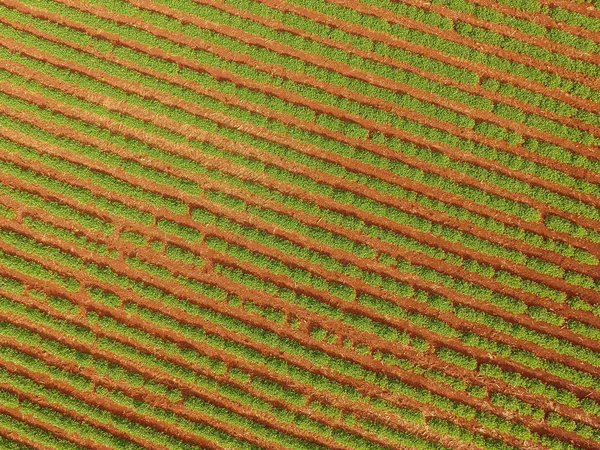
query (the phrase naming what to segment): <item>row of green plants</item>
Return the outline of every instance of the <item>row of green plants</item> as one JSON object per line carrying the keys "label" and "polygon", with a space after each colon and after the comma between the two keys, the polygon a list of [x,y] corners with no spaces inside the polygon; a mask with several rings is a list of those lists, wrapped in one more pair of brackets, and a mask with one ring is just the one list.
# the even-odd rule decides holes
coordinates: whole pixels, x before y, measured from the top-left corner
{"label": "row of green plants", "polygon": [[[545,177],[550,176],[547,174],[550,174],[554,180],[558,180],[559,182],[563,182],[563,177],[562,179],[560,176],[552,175],[553,174],[552,170],[549,170],[549,168],[546,168],[543,170],[536,169],[535,171]],[[301,89],[303,95],[306,95],[307,91],[305,88]],[[130,59],[133,59],[132,58],[131,51],[129,55],[124,55],[126,56]],[[141,54],[142,58],[149,59],[148,56]],[[336,102],[335,102],[331,104],[337,105],[339,102],[339,98]],[[455,139],[457,138],[455,137],[450,137],[450,135],[447,136],[449,136],[451,141]],[[174,51],[180,50],[179,49],[179,47],[175,47]],[[567,177],[564,181],[570,181],[569,177]],[[470,141],[462,140],[464,143],[468,143]],[[139,52],[133,52],[134,54],[137,53],[139,57],[140,56]],[[568,184],[573,185],[573,183],[571,180]],[[172,73],[174,69],[170,69],[169,72]],[[515,158],[515,163],[518,162],[518,157],[516,160]],[[536,168],[535,163],[533,166],[534,170]],[[152,58],[154,62],[155,60],[156,62],[156,58]],[[158,62],[163,61],[164,64],[164,61],[162,60],[157,60]],[[378,110],[374,109],[374,111],[380,111],[382,110]],[[506,154],[509,155],[511,154]]]}
{"label": "row of green plants", "polygon": [[[48,135],[48,133],[45,134]],[[581,253],[580,251],[579,253]],[[178,210],[178,212],[179,212],[179,211]],[[589,283],[589,280],[588,281]]]}
{"label": "row of green plants", "polygon": [[[210,390],[232,398],[236,401],[252,401],[251,405],[280,417],[286,417],[301,426],[304,425],[313,431],[323,432],[323,426],[313,421],[310,427],[311,420],[293,420],[289,414],[285,415],[285,410],[279,410],[231,386],[227,387],[219,385],[213,380],[196,374],[152,355],[142,353],[130,346],[103,338],[98,338],[101,347],[111,351],[118,351],[122,356],[133,357],[151,367],[161,368],[188,381],[192,378],[197,385]],[[93,312],[87,315],[91,323],[99,324],[102,328],[112,331],[118,331],[127,336],[150,343],[153,348],[163,348],[170,353],[181,354],[187,361],[197,364],[207,364],[215,374],[222,374],[225,368],[220,362],[216,361],[211,362],[207,357],[196,353],[191,349],[178,349],[172,344],[168,345],[159,338],[148,335],[142,331],[129,328],[106,316],[99,316]],[[164,388],[157,386],[156,382],[146,381],[137,374],[125,371],[120,367],[102,360],[92,361],[89,355],[84,355],[67,351],[68,347],[57,345],[61,357],[69,356],[74,361],[92,366],[104,376],[120,380],[124,380],[136,387],[144,384],[153,383],[153,391],[164,392]],[[288,390],[267,380],[260,379],[254,376],[251,382],[253,386],[278,397],[283,400],[301,405],[307,401],[304,397]],[[129,314],[153,315],[152,311],[141,308],[133,304],[127,304],[126,309]],[[250,381],[250,376],[238,369],[229,368],[230,372],[235,373],[235,379]],[[30,310],[14,305],[8,309],[25,314]],[[176,322],[163,315],[161,325],[171,325]],[[181,397],[181,393],[174,392],[168,396],[173,401],[178,401]],[[354,445],[361,444],[358,448],[374,448],[359,439]],[[193,328],[179,323],[177,328],[184,327],[189,333]],[[386,402],[380,402],[379,407],[391,410]],[[46,316],[45,324],[52,324],[56,321]],[[402,410],[403,414],[409,417],[411,412]],[[96,289],[96,295],[102,295],[100,290]],[[41,317],[39,313],[31,317]],[[40,340],[34,339],[34,345]],[[14,330],[12,334],[20,334]],[[28,336],[31,332],[25,332]]]}
{"label": "row of green plants", "polygon": [[[239,327],[243,325],[241,323],[234,329],[238,329],[239,331]],[[274,338],[276,337],[274,336],[277,336],[277,340],[278,339],[280,338],[276,335],[274,335],[271,334],[271,337]],[[162,320],[164,324],[164,319],[162,319]],[[113,282],[115,281],[117,280],[113,280]],[[355,368],[358,366],[354,366]],[[235,322],[237,322],[236,320]],[[300,354],[302,354],[301,352]]]}
{"label": "row of green plants", "polygon": [[[438,33],[434,34],[403,26],[401,22],[402,16],[384,18],[380,15],[372,15],[360,13],[351,8],[327,2],[323,0],[311,0],[307,2],[301,2],[302,6],[309,7],[323,13],[365,26],[371,29],[388,33],[395,37],[426,46],[444,53],[471,61],[481,63],[499,70],[511,73],[528,80],[532,80],[547,86],[560,88],[566,92],[588,98],[596,102],[600,102],[600,92],[586,85],[528,65],[483,52],[471,46],[441,38]],[[300,0],[292,0],[296,3]]]}
{"label": "row of green plants", "polygon": [[[532,121],[534,121],[537,123],[542,123],[547,126],[544,127],[552,131],[555,127],[551,126],[554,122],[531,114]],[[571,133],[566,135],[570,138],[574,136],[578,136],[582,133],[574,128]],[[226,23],[230,23],[234,20],[243,20],[237,17],[228,17]],[[492,126],[490,123],[486,128],[493,128],[493,130],[497,131],[500,129],[496,126]],[[195,4],[193,5],[194,11],[198,10],[197,9],[197,5]],[[306,95],[307,89],[303,88],[302,92]],[[420,80],[418,84],[420,87],[423,83]],[[498,133],[494,133],[495,138],[499,136]],[[506,130],[502,129],[502,133],[506,134]],[[270,40],[274,38],[273,36],[269,36]],[[407,102],[402,102],[403,106]],[[562,127],[557,125],[559,129]],[[589,136],[585,138],[585,139],[589,139]],[[212,18],[214,17],[214,13],[211,17]],[[361,91],[365,91],[362,88]],[[481,125],[485,125],[483,122]],[[506,136],[510,136],[510,132],[509,134]],[[508,137],[512,140],[513,138]],[[369,69],[373,70],[372,68]],[[396,78],[398,77],[393,77]],[[336,103],[331,103],[334,104]],[[381,114],[381,109],[380,112]]]}
{"label": "row of green plants", "polygon": [[[63,166],[69,164],[61,160],[60,164],[60,168],[65,168],[61,166]],[[50,162],[56,162],[56,158],[52,161],[52,158],[48,157],[46,157],[46,161],[47,163],[49,159],[51,161]],[[47,133],[42,133],[45,137],[49,136],[51,137],[54,136],[50,134],[46,132]],[[182,212],[179,207],[175,211],[180,213]],[[106,180],[109,177],[105,176],[104,176],[102,181]],[[574,254],[579,254],[583,255],[585,254],[581,252],[577,253],[577,252]],[[167,202],[167,206],[171,205]],[[123,189],[120,189],[121,192],[123,192]],[[587,280],[588,285],[589,284],[589,280]],[[72,142],[71,145],[75,145]],[[72,164],[71,167],[75,167]],[[186,233],[186,236],[190,234]],[[90,172],[91,173],[92,172],[88,170],[88,172]],[[32,128],[32,132],[34,131]],[[38,135],[41,133],[37,133]],[[577,279],[579,278],[575,278],[573,279]],[[72,169],[71,172],[73,171]]]}

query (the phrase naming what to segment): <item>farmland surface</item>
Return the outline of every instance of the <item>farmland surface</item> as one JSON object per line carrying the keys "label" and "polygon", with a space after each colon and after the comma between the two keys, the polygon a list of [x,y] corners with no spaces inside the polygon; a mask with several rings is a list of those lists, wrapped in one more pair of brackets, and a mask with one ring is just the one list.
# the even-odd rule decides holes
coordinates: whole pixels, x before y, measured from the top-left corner
{"label": "farmland surface", "polygon": [[590,3],[559,0],[0,0],[0,449],[152,449],[383,450],[387,449],[600,450],[600,9]]}

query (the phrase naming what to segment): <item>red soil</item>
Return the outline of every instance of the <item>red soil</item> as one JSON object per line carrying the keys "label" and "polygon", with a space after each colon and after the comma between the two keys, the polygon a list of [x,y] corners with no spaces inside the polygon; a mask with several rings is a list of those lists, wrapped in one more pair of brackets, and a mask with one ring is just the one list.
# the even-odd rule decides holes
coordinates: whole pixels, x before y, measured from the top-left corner
{"label": "red soil", "polygon": [[[280,330],[276,330],[276,332],[278,332],[280,334],[286,334],[284,333]],[[260,323],[260,318],[259,321]]]}

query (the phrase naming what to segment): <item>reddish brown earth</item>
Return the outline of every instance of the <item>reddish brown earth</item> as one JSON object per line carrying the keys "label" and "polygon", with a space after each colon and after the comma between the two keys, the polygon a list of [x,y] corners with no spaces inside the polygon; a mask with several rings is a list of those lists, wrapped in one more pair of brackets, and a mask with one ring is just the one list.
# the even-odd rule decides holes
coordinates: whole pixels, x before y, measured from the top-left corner
{"label": "reddish brown earth", "polygon": [[[0,310],[0,321],[15,324],[141,375],[200,398],[286,436],[293,436],[325,448],[348,450],[353,446],[337,439],[331,430],[349,432],[387,448],[404,448],[391,432],[405,432],[452,449],[475,448],[472,440],[438,431],[431,419],[443,419],[469,435],[500,440],[518,449],[547,449],[538,437],[546,435],[583,449],[596,449],[599,443],[583,436],[588,431],[550,425],[552,411],[598,430],[599,417],[535,393],[443,360],[436,351],[443,347],[471,356],[478,365],[490,364],[600,403],[600,390],[517,362],[433,331],[413,318],[392,317],[287,276],[161,230],[156,224],[146,225],[121,215],[17,177],[0,171],[0,182],[104,220],[116,228],[110,237],[2,194],[0,201],[17,212],[2,224],[2,228],[110,270],[119,276],[177,296],[206,314],[154,299],[52,256],[0,240],[0,251],[37,263],[60,276],[76,280],[82,288],[67,292],[62,282],[30,277],[18,264],[2,264],[1,274],[20,281],[26,289],[19,295],[0,282],[0,293],[30,309],[42,310],[54,318],[91,329],[97,337],[113,339],[201,376],[238,388],[262,402],[314,420],[326,431],[311,432],[300,422],[265,411],[258,403],[244,404],[185,375],[125,357],[102,340],[83,341],[32,316]],[[417,275],[339,249],[304,232],[290,231],[250,213],[211,201],[204,193],[214,189],[243,199],[247,205],[263,207],[371,247],[377,256],[385,253],[533,305],[542,306],[563,317],[600,328],[600,317],[507,285],[456,265],[380,240],[250,192],[247,188],[140,154],[92,135],[1,104],[0,113],[48,132],[192,182],[203,188],[202,195],[192,195],[177,186],[157,182],[37,139],[19,130],[0,127],[1,137],[40,153],[75,163],[153,193],[181,200],[190,208],[181,215],[136,197],[135,190],[118,192],[88,179],[86,173],[68,173],[10,151],[0,152],[0,161],[26,168],[107,199],[198,230],[205,237],[217,237],[323,278],[352,287],[357,294],[370,294],[447,325],[463,336],[465,331],[595,376],[599,369],[584,357],[573,357],[482,324],[461,319],[454,311],[396,295],[370,284],[216,226],[193,221],[190,212],[197,207],[357,267],[450,299],[454,306],[463,305],[599,353],[600,341],[559,326],[513,313]],[[155,112],[25,67],[9,58],[0,62],[6,71],[185,137],[188,143],[177,143],[150,132],[50,98],[2,77],[0,92],[48,110],[186,158],[225,175],[252,182],[441,249],[544,284],[598,307],[598,292],[544,274],[534,269],[407,226],[328,196],[225,159],[202,152],[192,144],[205,142],[232,154],[307,177],[327,187],[347,191],[547,261],[598,279],[598,268],[500,234],[418,204],[286,158],[170,118],[158,107]],[[6,34],[0,44],[11,51],[91,77],[108,85],[280,145],[355,173],[375,177],[397,186],[547,238],[561,240],[600,257],[600,246],[581,238],[547,228],[542,221],[533,222],[340,154],[204,107],[192,101],[20,44]],[[598,209],[597,197],[469,153],[413,135],[329,105],[128,39],[13,0],[5,0],[5,6],[109,41],[230,82],[376,131],[436,150],[444,155],[583,202]],[[542,216],[554,214],[600,232],[600,221],[584,218],[531,197],[375,144],[201,85],[174,74],[162,73],[89,46],[85,47],[1,16],[1,23],[113,63],[291,126],[373,153],[538,209]],[[389,102],[247,55],[78,0],[57,0],[64,4],[214,55],[363,104],[372,106],[555,169],[577,179],[599,184],[600,174],[546,157]],[[231,26],[223,26],[160,4],[129,0],[139,7],[358,79],[487,121],[583,155],[598,158],[596,149],[422,90]],[[83,367],[57,351],[41,351],[37,344],[1,337],[0,345],[17,348],[71,373],[81,373],[98,386],[120,390],[133,398],[198,424],[206,424],[262,448],[284,450],[286,442],[197,411],[150,389],[110,378],[92,366]],[[295,11],[306,18],[419,54],[532,90],[585,110],[597,110],[596,102],[430,49],[283,1],[259,0],[281,11]],[[193,0],[312,40],[500,102],[597,134],[596,127],[494,92],[444,77],[399,61],[309,33],[215,0]],[[198,432],[92,392],[84,392],[53,376],[45,376],[3,359],[0,366],[123,417],[201,448],[225,448]],[[456,42],[597,88],[597,79],[437,28],[355,0],[326,0]],[[328,306],[391,327],[432,344],[426,352],[297,305],[274,294],[277,288],[291,289]],[[600,59],[577,49],[450,10],[443,5],[406,0],[410,4],[596,64]],[[233,372],[213,373],[180,351],[189,348],[248,374],[278,383],[305,396],[302,406],[233,376]],[[507,420],[536,434],[523,442],[517,428],[491,426],[481,417],[473,419],[435,401],[422,402],[400,391],[395,382]],[[0,383],[20,396],[148,448],[166,448],[46,400]],[[176,245],[205,259],[204,267],[181,262],[148,245],[137,246],[120,238],[121,230],[136,231],[150,241]],[[106,244],[111,256],[104,256],[82,245],[24,225],[26,214],[74,231],[89,241]],[[216,264],[240,269],[274,285],[274,291],[248,287],[213,271]],[[243,300],[244,307],[211,298],[179,282],[178,276],[215,286]],[[543,409],[544,419],[536,419],[492,402],[495,394],[509,395]],[[264,361],[237,356],[236,349],[180,331],[175,322],[263,354]],[[99,324],[87,312],[96,313],[165,341],[164,347]],[[359,397],[322,389],[293,373],[299,369],[356,391]],[[433,370],[487,390],[483,399],[432,378]],[[427,422],[418,424],[377,406],[376,399],[422,412]],[[99,442],[41,422],[40,426],[85,448],[105,449]],[[32,289],[66,298],[80,307],[78,313],[68,313],[41,300]],[[95,285],[121,298],[120,307],[107,307],[85,291]],[[127,263],[131,256],[169,270],[173,277],[161,277]],[[532,21],[587,36],[587,32],[534,12]],[[319,401],[360,419],[356,423],[318,411],[310,402]],[[125,302],[165,315],[164,323],[126,312]],[[248,302],[280,312],[285,320],[271,320],[253,310]],[[371,372],[363,379],[345,372],[336,362],[350,363]],[[415,364],[411,370],[383,362],[383,352]],[[37,426],[36,419],[3,406],[0,411]],[[485,0],[472,1],[512,14],[515,8]],[[28,437],[0,428],[0,434],[29,445]],[[276,335],[297,347],[294,351],[268,337]],[[317,325],[336,339],[322,339],[314,332]],[[561,0],[548,3],[584,11],[584,5],[567,5]],[[233,324],[215,319],[214,313],[236,320]],[[252,327],[264,335],[246,334],[244,326]]]}
{"label": "reddish brown earth", "polygon": [[282,332],[278,330],[276,331],[280,334],[282,334]]}

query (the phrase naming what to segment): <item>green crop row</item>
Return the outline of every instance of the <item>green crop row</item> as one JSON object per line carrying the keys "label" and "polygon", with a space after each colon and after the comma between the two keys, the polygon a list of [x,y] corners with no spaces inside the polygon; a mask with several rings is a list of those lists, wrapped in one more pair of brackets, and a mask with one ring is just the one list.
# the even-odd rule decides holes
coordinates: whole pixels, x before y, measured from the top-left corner
{"label": "green crop row", "polygon": [[460,210],[463,211],[465,210]]}
{"label": "green crop row", "polygon": [[[532,119],[538,123],[551,124],[549,123],[556,124],[553,122],[538,116],[532,115],[530,115]],[[575,129],[574,129],[568,134],[565,135],[569,138],[570,138],[574,136],[578,136],[581,135],[581,132]],[[238,17],[232,17],[228,19],[226,23],[230,23],[234,20],[240,18]],[[198,6],[197,4],[193,4],[194,12],[195,13],[197,12]],[[306,88],[303,88],[301,91],[305,96],[307,92],[308,92]],[[585,140],[590,138],[590,136],[584,137],[582,134],[581,140]],[[554,128],[550,126],[551,127],[545,127],[548,129],[552,131]],[[420,86],[424,83],[421,81],[419,81],[419,86]],[[502,133],[506,133],[506,130],[502,129]],[[263,4],[261,9],[264,9],[265,7]],[[498,137],[498,134],[495,134],[495,137]],[[211,14],[211,18],[215,17]],[[407,102],[403,102],[404,105]],[[566,133],[562,133],[563,136]],[[560,125],[558,128],[561,129]],[[514,138],[509,138],[512,139]]]}
{"label": "green crop row", "polygon": [[[548,173],[552,174],[553,172],[550,170],[549,172],[548,168],[544,168],[546,169],[542,171],[538,169],[534,170],[537,172],[542,176],[545,177],[549,176]],[[564,181],[569,181],[569,177],[565,178],[564,177],[563,175],[562,179],[560,176],[552,175],[552,178],[556,180],[562,181],[564,178]],[[311,141],[310,140],[303,136],[301,131],[297,129],[294,130],[296,130],[296,134],[300,133],[300,138],[305,138],[303,139]],[[145,55],[137,53],[139,59],[140,55],[142,59],[148,59],[146,60],[150,59]],[[304,93],[305,95],[307,91],[304,87],[302,90],[303,95]],[[131,54],[129,55],[124,55],[130,59],[132,59],[132,55]],[[337,104],[340,102],[338,101],[337,101],[332,104]],[[118,71],[121,73],[123,73],[122,69]],[[535,169],[536,166],[534,164],[533,167]],[[321,137],[320,137],[321,140],[325,139]],[[571,185],[574,183],[570,182],[570,186]],[[464,141],[465,143],[469,141]],[[46,43],[47,45],[47,41],[45,41]],[[152,60],[156,60],[155,58]],[[517,162],[515,159],[515,163]],[[134,60],[136,59],[134,58],[133,58]],[[455,139],[455,137],[452,138]],[[136,79],[137,81],[137,76]],[[508,155],[510,154],[505,154]]]}
{"label": "green crop row", "polygon": [[[534,216],[538,217],[537,211],[535,211],[525,205],[503,198],[490,194],[482,192],[478,189],[468,186],[457,184],[435,174],[427,174],[421,180],[442,188],[484,203],[505,211],[515,212],[526,217]],[[308,142],[314,142],[315,135],[306,131],[293,127],[287,127],[289,133],[294,133],[294,137],[301,139]],[[337,146],[341,144],[321,136],[319,138],[327,148],[335,150]],[[255,116],[248,117],[248,111],[229,108],[233,114],[239,116],[244,111],[243,115],[245,119],[251,118]],[[405,176],[407,171],[411,174],[418,170],[404,164],[399,164],[403,169]],[[62,101],[68,100],[68,95],[62,93],[58,98]],[[188,115],[194,124],[198,124],[198,120]],[[182,119],[183,111],[179,110],[177,118]],[[77,76],[72,73],[68,73],[69,80]],[[74,104],[80,106],[81,101],[77,98]],[[35,84],[30,82],[27,84],[35,89]],[[142,102],[145,106],[149,105],[148,101]],[[49,70],[49,65],[46,64],[44,69]],[[135,100],[131,96],[127,96],[129,100]],[[87,78],[85,84],[89,84],[90,80]],[[46,88],[43,93],[47,94],[49,92]],[[143,126],[145,129],[148,126],[145,122]],[[211,105],[214,109],[215,105],[213,101]],[[223,110],[222,103],[219,109]],[[370,154],[372,153],[363,151],[363,153]],[[11,77],[11,81],[14,81],[14,77]],[[138,73],[136,80],[140,77]],[[210,130],[215,131],[211,126]],[[73,99],[69,103],[73,104]],[[94,90],[98,91],[97,86]],[[36,90],[40,89],[39,85]],[[56,97],[56,93],[52,96]],[[129,118],[128,122],[132,122]],[[96,107],[95,110],[100,109]],[[233,113],[234,110],[238,112]]]}
{"label": "green crop row", "polygon": [[[561,326],[563,318],[542,307],[533,306],[528,308],[525,304],[503,294],[496,293],[477,285],[445,276],[434,270],[412,265],[399,259],[399,269],[417,273],[427,280],[445,284],[462,293],[473,296],[484,301],[489,301],[517,314],[527,312],[531,317]],[[497,317],[465,307],[457,306],[456,312],[460,311],[460,318],[467,318],[466,310],[470,311],[470,319],[480,322],[485,318],[484,322],[496,329],[501,329],[508,334],[525,339],[594,364],[598,364],[596,353],[591,350],[534,330],[515,324],[509,324]],[[226,252],[241,261],[250,261],[257,266],[267,268],[275,273],[284,273],[297,283],[308,284],[317,289],[328,289],[328,282],[320,277],[301,269],[291,269],[281,262],[249,250],[238,245],[229,245],[221,239],[210,237],[206,241],[208,246],[216,250]],[[256,229],[241,226],[224,218],[218,219],[207,211],[197,209],[192,212],[194,218],[205,223],[214,223],[225,229],[240,233],[264,244],[274,245],[285,251],[316,262],[325,255],[312,255],[306,248],[292,248],[289,242],[284,246],[277,240]],[[411,290],[401,289],[405,286],[396,285],[390,280],[383,279],[375,273],[365,272],[354,266],[353,271],[341,270],[351,276],[364,280],[369,284],[389,290],[400,295],[411,295]],[[508,276],[506,272],[498,271],[497,276],[500,281],[499,273]],[[337,296],[338,289],[330,291]],[[449,302],[450,311],[455,307]]]}
{"label": "green crop row", "polygon": [[[124,379],[136,386],[140,385],[143,381],[138,375],[125,373],[119,366],[107,365],[106,360],[102,366],[101,361],[97,362],[90,362],[89,358],[79,354],[72,354],[71,358],[79,362],[88,361],[87,365],[91,364],[105,376],[117,379]],[[140,339],[140,336],[144,336],[143,332],[134,330],[119,324],[112,319],[105,317],[99,317],[93,318],[93,313],[90,318],[93,322],[101,324],[103,328],[120,331],[128,336]],[[245,400],[247,401],[249,397],[245,394],[230,387],[226,389],[215,384],[208,379],[201,377],[195,376],[198,385],[202,386],[229,396],[236,395],[233,399],[237,401]],[[171,365],[150,355],[143,354],[130,347],[125,353],[127,357],[137,353],[138,358],[143,357],[142,361],[147,362],[150,360],[155,361],[149,366],[166,367],[171,372],[182,374],[181,369],[176,366]],[[281,391],[282,388],[264,380],[262,381],[254,377],[253,386],[262,386],[263,390],[271,392],[277,387]],[[206,363],[206,358],[200,355],[194,356],[191,348],[186,351],[181,353],[187,360]],[[122,344],[117,344],[114,342],[107,342],[100,345],[112,351],[126,347]],[[145,335],[144,341],[148,341],[154,347],[163,347],[164,344],[159,345],[160,339]],[[5,304],[3,305],[14,312],[26,313],[28,310],[24,311],[24,309],[15,304]],[[140,311],[145,310],[128,303],[127,310],[130,314],[140,314]],[[163,316],[161,325],[170,324],[177,324],[173,320]],[[282,398],[289,399],[294,397],[294,395],[290,396],[294,392],[288,392],[284,390],[285,394],[282,393]],[[65,352],[69,353],[64,346],[59,348],[61,356],[65,357]],[[264,402],[256,403],[256,399],[253,405],[262,405],[262,410],[266,407]],[[214,370],[222,371],[217,364],[212,363]],[[53,323],[54,321],[46,316],[45,323]],[[171,346],[164,347],[172,352],[175,347]],[[266,410],[272,413],[277,411],[270,407]],[[29,316],[40,319],[40,314],[32,316]],[[382,407],[386,406],[386,402],[380,402]],[[98,295],[100,291],[95,288],[95,294]],[[176,328],[181,328],[182,324],[178,324]],[[184,329],[190,331],[191,329],[184,326]],[[298,399],[301,403],[305,402],[299,398]],[[390,405],[385,408],[390,410]],[[146,309],[148,315],[151,312]],[[302,423],[307,424],[306,420]],[[281,410],[280,415],[284,413]],[[365,448],[374,448],[366,446]],[[189,379],[189,375],[185,377]],[[362,446],[355,448],[363,448]],[[193,333],[197,336],[198,333]]]}
{"label": "green crop row", "polygon": [[580,251],[580,253],[581,253],[581,252]]}
{"label": "green crop row", "polygon": [[438,50],[450,55],[485,64],[499,70],[513,73],[521,77],[536,81],[547,86],[558,87],[567,92],[600,102],[600,92],[585,85],[527,65],[482,52],[467,45],[449,41],[433,34],[402,26],[398,21],[391,23],[378,16],[359,13],[350,8],[329,3],[324,0],[301,1],[302,6],[311,8],[323,13],[365,26],[373,30],[386,32],[398,38]]}
{"label": "green crop row", "polygon": [[[120,366],[112,364],[105,360],[92,360],[89,354],[74,353],[67,347],[57,343],[51,345],[44,345],[44,341],[40,341],[42,346],[49,351],[53,350],[58,352],[61,357],[74,360],[81,364],[85,361],[85,365],[94,367],[103,377],[111,378],[115,380],[123,380],[135,387],[145,384],[146,380],[137,373],[127,371]],[[198,385],[205,387],[210,386],[210,390],[220,392],[226,396],[234,396],[235,401],[248,400],[250,397],[232,387],[221,386],[206,378],[201,376],[195,376]],[[101,348],[106,348],[112,351],[121,350],[126,346],[129,350],[124,353],[128,356],[137,352],[139,356],[145,354],[138,352],[133,348],[126,345],[111,341],[106,338],[98,338],[98,342]],[[56,377],[57,370],[48,369],[44,363],[37,361],[35,366],[31,368],[37,372],[50,372]],[[3,356],[8,357],[12,360],[21,362],[34,359],[26,356],[18,357],[10,348],[8,355],[4,354]],[[102,322],[106,328],[120,328],[113,322],[107,319],[96,318],[92,320]],[[157,365],[160,367],[170,367],[169,372],[181,372],[181,369],[174,365],[165,362]],[[311,448],[298,443],[301,441],[290,438],[289,444],[297,444],[292,448]],[[170,391],[169,397],[171,401],[177,401],[181,398],[181,394],[177,395],[175,391]],[[45,317],[45,322],[54,322],[50,317],[38,311],[37,318]],[[8,308],[23,313],[23,308],[14,303]],[[162,387],[155,382],[152,382],[154,391],[164,391],[164,387]],[[269,406],[266,402],[254,401],[255,404],[262,405],[264,410],[265,405]],[[192,360],[198,362],[204,360],[200,354]],[[250,425],[254,422],[250,421],[243,424],[249,429],[254,429]],[[187,359],[191,357],[193,352],[189,351],[185,352]],[[234,413],[230,413],[232,417],[237,417],[239,422],[242,419]],[[161,417],[155,410],[153,415]],[[149,358],[158,361],[156,358],[145,355]],[[235,443],[236,439],[230,438],[231,442]],[[68,377],[72,376],[65,373],[64,377]],[[267,429],[263,426],[263,433]],[[148,413],[148,408],[143,411]],[[174,416],[171,412],[171,420]],[[99,388],[95,387],[98,393]],[[46,367],[46,371],[41,369]],[[133,406],[137,409],[133,404],[127,406]],[[220,417],[221,421],[225,418]],[[153,366],[157,366],[156,362]],[[278,439],[282,439],[279,435]],[[4,304],[6,307],[6,300]]]}
{"label": "green crop row", "polygon": [[[81,447],[67,440],[61,438],[46,430],[28,423],[21,418],[17,419],[8,414],[0,412],[0,427],[17,435],[22,435],[33,441],[38,445],[60,450],[83,450]],[[21,403],[15,395],[3,389],[0,390],[1,402],[18,409],[24,418],[29,417],[32,413],[31,408],[26,407],[32,404],[23,400],[24,407],[22,411],[19,407]],[[18,447],[30,449],[30,445]]]}

